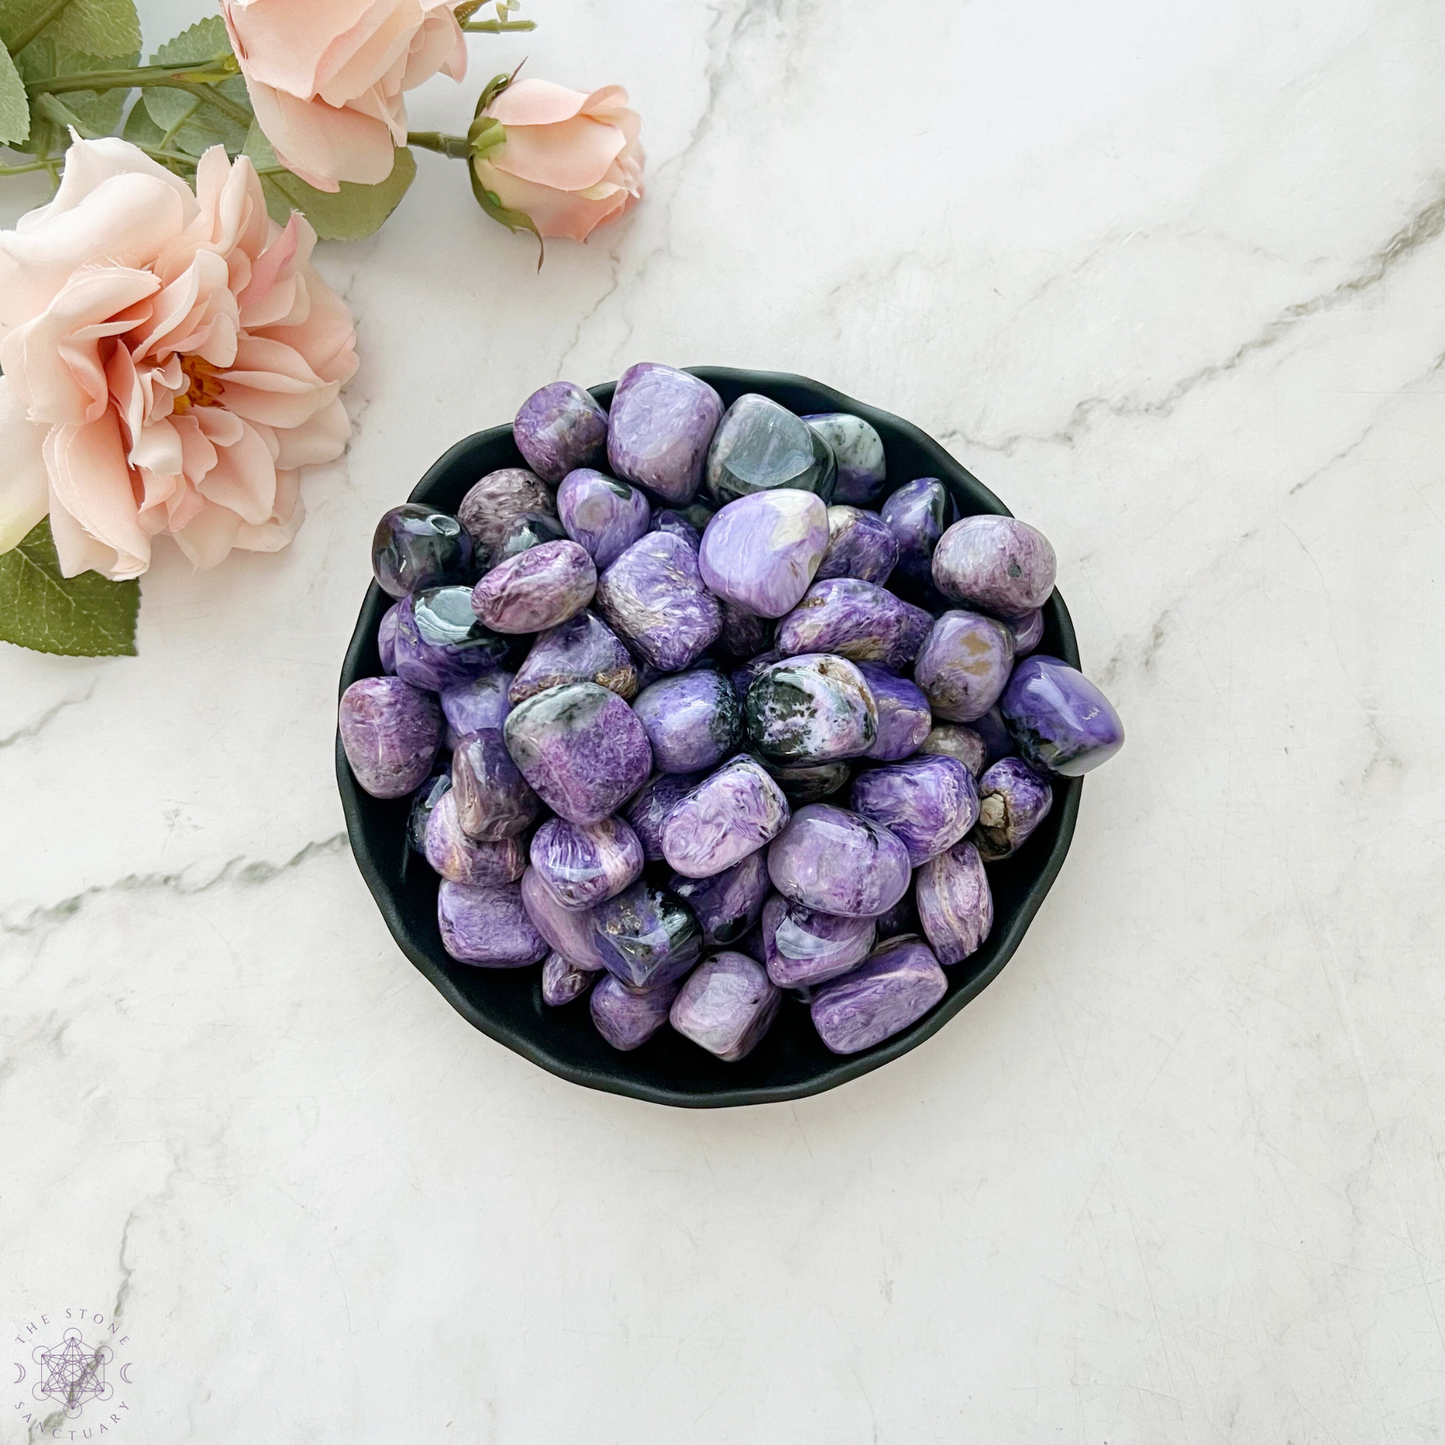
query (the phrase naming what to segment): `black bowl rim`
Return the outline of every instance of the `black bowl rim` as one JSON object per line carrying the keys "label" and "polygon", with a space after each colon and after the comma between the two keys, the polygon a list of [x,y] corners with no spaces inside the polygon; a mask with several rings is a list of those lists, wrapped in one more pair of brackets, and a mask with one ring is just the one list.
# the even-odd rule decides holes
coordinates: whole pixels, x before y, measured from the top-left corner
{"label": "black bowl rim", "polygon": [[[653,1103],[684,1108],[718,1108],[789,1101],[821,1093],[874,1071],[933,1037],[998,976],[1016,951],[1062,867],[1074,834],[1082,791],[1082,778],[1062,779],[1058,834],[1039,872],[999,940],[990,966],[949,994],[917,1024],[858,1054],[836,1056],[830,1067],[804,1083],[714,1089],[702,1094],[675,1090],[581,1066],[553,1054],[528,1037],[476,1009],[435,961],[415,944],[378,861],[365,841],[360,819],[365,796],[349,770],[338,729],[335,741],[336,773],[350,844],[360,871],[397,946],[461,1016],[481,1032],[554,1075],[577,1085]],[[906,434],[933,462],[938,476],[953,479],[977,490],[988,504],[979,510],[1012,517],[1011,510],[936,441],[911,422],[848,396],[827,385],[796,374],[704,366],[683,368],[709,383],[765,392],[771,388],[802,387],[828,399],[825,410],[847,412]],[[381,611],[391,602],[373,581],[369,586],[342,668],[338,697],[360,674],[360,658],[370,643]],[[415,501],[459,454],[477,443],[511,434],[510,423],[461,438],[430,466],[408,498]],[[1047,603],[1060,636],[1059,657],[1078,668],[1077,640],[1067,607],[1057,589]],[[600,399],[609,399],[615,383],[602,383],[588,389]]]}

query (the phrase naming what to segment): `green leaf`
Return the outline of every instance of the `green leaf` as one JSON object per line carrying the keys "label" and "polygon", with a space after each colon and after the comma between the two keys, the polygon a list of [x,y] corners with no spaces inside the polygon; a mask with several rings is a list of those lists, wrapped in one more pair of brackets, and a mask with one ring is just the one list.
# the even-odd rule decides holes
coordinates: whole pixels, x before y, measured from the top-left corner
{"label": "green leaf", "polygon": [[48,519],[43,520],[12,550],[0,556],[0,639],[36,651],[73,656],[106,656],[135,655],[135,632],[140,596],[138,581],[113,582],[92,571],[70,578],[62,577]]}
{"label": "green leaf", "polygon": [[[322,239],[355,240],[372,235],[395,209],[414,179],[416,166],[409,149],[396,149],[392,173],[382,182],[371,186],[342,182],[337,193],[320,192],[285,170],[261,176],[270,215],[283,225],[293,209],[302,212]],[[259,171],[274,170],[280,164],[258,124],[253,124],[244,149]]]}
{"label": "green leaf", "polygon": [[0,142],[8,144],[21,144],[28,138],[30,130],[30,116],[24,84],[7,49],[0,43]]}
{"label": "green leaf", "polygon": [[[221,144],[234,156],[245,146],[252,110],[244,79],[238,75],[220,84],[196,87],[204,93],[217,92],[245,112],[248,121],[244,124],[192,93],[167,87],[146,87],[142,103],[163,134],[171,135],[167,148],[178,149],[197,157],[212,145]],[[151,63],[169,65],[204,62],[233,53],[223,21],[216,15],[200,21],[161,47],[151,58]]]}
{"label": "green leaf", "polygon": [[[102,56],[80,52],[57,53],[56,45],[48,34],[26,47],[17,57],[17,67],[23,79],[28,82],[55,75],[80,74],[89,71],[105,71],[134,67],[139,61],[139,51],[123,55]],[[104,91],[76,91],[53,97],[91,133],[105,135],[115,130],[123,113],[127,91],[120,87]],[[31,134],[23,149],[36,155],[56,154],[64,151],[71,142],[65,126],[32,110]]]}
{"label": "green leaf", "polygon": [[[0,36],[16,59],[37,35],[53,43],[56,55],[79,54],[118,56],[134,54],[138,57],[142,42],[141,28],[134,0],[71,0],[60,6],[56,0],[0,0]],[[37,33],[35,27],[41,20],[46,20]]]}

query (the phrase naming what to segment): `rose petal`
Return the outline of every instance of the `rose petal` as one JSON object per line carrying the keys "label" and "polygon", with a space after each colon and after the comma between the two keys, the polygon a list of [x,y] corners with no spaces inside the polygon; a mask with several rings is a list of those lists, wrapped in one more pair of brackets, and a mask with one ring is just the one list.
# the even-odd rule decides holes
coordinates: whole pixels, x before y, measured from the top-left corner
{"label": "rose petal", "polygon": [[0,470],[0,553],[7,552],[17,545],[46,514],[49,504],[49,483],[43,455],[43,445],[48,428],[28,421],[24,402],[8,378],[0,375],[0,453],[6,458]]}
{"label": "rose petal", "polygon": [[588,95],[544,80],[530,78],[514,82],[492,101],[485,113],[499,120],[506,127],[530,125],[549,125],[568,120],[579,113],[588,100]]}
{"label": "rose petal", "polygon": [[[113,411],[98,420],[80,425],[54,426],[46,437],[44,452],[51,483],[51,516],[63,575],[92,568],[117,581],[138,576],[150,565],[150,541],[137,523],[137,506],[130,472],[125,461],[118,422]],[[87,546],[63,521],[56,527],[57,514],[62,512],[102,550]],[[67,534],[64,551],[61,542],[62,529]]]}
{"label": "rose petal", "polygon": [[507,140],[487,157],[499,171],[558,190],[581,191],[602,179],[627,142],[619,127],[584,116],[579,116],[550,126],[514,126],[507,129]]}
{"label": "rose petal", "polygon": [[249,91],[257,119],[282,163],[320,190],[335,192],[341,180],[374,185],[387,178],[394,164],[393,134],[387,124],[353,110],[333,107],[320,100],[306,101],[253,82]]}

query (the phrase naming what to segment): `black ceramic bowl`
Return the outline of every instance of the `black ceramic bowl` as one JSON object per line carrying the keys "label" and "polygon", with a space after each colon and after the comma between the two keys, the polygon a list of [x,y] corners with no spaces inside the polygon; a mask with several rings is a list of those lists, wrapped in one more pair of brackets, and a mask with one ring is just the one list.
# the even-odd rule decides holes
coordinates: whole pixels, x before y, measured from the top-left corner
{"label": "black ceramic bowl", "polygon": [[[555,1009],[542,1005],[539,967],[515,970],[472,967],[452,960],[441,945],[436,913],[438,878],[406,842],[409,799],[379,800],[363,792],[353,779],[338,736],[334,750],[339,787],[354,855],[390,931],[404,953],[473,1026],[535,1063],[573,1083],[673,1106],[714,1107],[781,1101],[822,1092],[877,1068],[930,1038],[998,975],[1017,947],[1063,863],[1074,830],[1082,787],[1081,779],[1058,779],[1052,814],[1014,857],[988,867],[995,909],[992,933],[980,951],[947,970],[950,989],[940,1004],[911,1028],[862,1053],[839,1057],[822,1046],[804,1006],[787,996],[763,1043],[739,1063],[724,1063],[665,1026],[636,1052],[613,1051],[592,1025],[585,999]],[[762,392],[800,415],[841,410],[867,418],[883,437],[891,486],[925,475],[944,479],[964,514],[1009,514],[1006,507],[937,443],[913,425],[810,380],[785,374],[702,367],[691,369],[718,390],[726,404],[745,392]],[[524,465],[508,424],[472,435],[452,446],[428,471],[409,498],[452,512],[478,478],[500,467]],[[373,583],[366,594],[342,670],[339,688],[382,672],[376,641],[378,623],[391,600]],[[1056,590],[1045,607],[1046,628],[1038,651],[1080,664],[1068,610]],[[590,388],[604,407],[610,403],[614,385]]]}

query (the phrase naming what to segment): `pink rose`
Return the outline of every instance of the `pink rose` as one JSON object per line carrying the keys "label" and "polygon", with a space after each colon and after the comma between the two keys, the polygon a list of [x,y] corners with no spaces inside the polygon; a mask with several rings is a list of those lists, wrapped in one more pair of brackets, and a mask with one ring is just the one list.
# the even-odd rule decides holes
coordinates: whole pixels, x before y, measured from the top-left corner
{"label": "pink rose", "polygon": [[395,148],[406,144],[407,120],[403,94],[442,70],[460,82],[468,63],[464,37],[451,7],[455,0],[221,0],[221,9],[259,123],[280,161],[313,187],[335,193],[340,181],[376,184],[392,171]]}
{"label": "pink rose", "polygon": [[641,117],[628,107],[628,94],[621,86],[608,86],[587,95],[543,80],[527,79],[511,83],[482,113],[502,123],[506,141],[474,158],[478,179],[506,208],[527,213],[543,236],[584,240],[596,226],[620,216],[641,198],[644,154],[638,140]]}
{"label": "pink rose", "polygon": [[353,323],[346,307],[309,264],[316,234],[295,212],[284,229],[268,218],[259,179],[249,159],[230,161],[218,145],[197,164],[196,192],[122,139],[74,142],[55,198],[0,235],[0,450],[0,551],[11,549],[47,512],[64,574],[93,569],[113,579],[134,578],[149,567],[153,536],[168,532],[196,566],[213,566],[234,547],[271,552],[288,544],[302,518],[298,468],[339,457],[349,438],[349,422],[337,394],[356,369]]}

